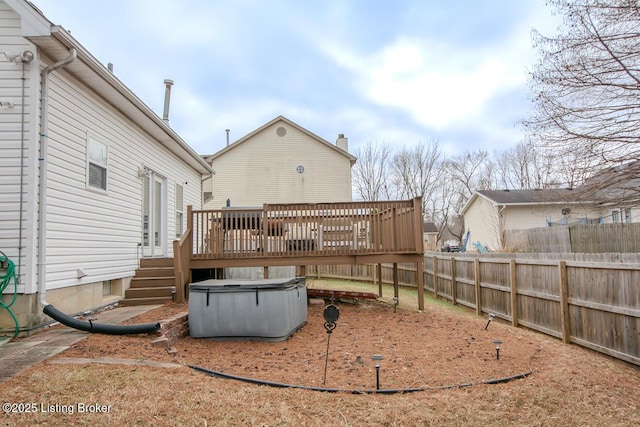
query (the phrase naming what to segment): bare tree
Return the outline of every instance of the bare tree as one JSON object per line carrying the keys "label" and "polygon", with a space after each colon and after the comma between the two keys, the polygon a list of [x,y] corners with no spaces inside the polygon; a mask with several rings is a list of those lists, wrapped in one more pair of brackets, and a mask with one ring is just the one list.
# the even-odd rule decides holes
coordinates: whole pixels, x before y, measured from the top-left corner
{"label": "bare tree", "polygon": [[393,173],[393,183],[396,193],[399,198],[405,198],[422,197],[422,209],[424,217],[431,217],[433,213],[431,207],[432,196],[435,192],[443,176],[444,170],[442,166],[442,154],[440,150],[438,141],[433,140],[427,143],[421,143],[411,148],[404,148],[395,154],[392,161]]}
{"label": "bare tree", "polygon": [[[534,31],[534,45],[539,49],[540,58],[529,80],[534,94],[535,116],[524,124],[532,141],[541,143],[558,157],[577,154],[582,163],[582,172],[571,175],[586,177],[599,170],[634,161],[634,167],[621,168],[604,180],[591,180],[599,185],[613,186],[637,178],[640,166],[640,133],[637,128],[640,121],[640,6],[637,0],[547,0],[564,19],[557,35],[548,38]],[[638,191],[626,193],[629,200],[638,200]]]}
{"label": "bare tree", "polygon": [[521,142],[514,147],[503,151],[494,153],[498,187],[506,189],[536,189],[547,188],[551,186],[555,183],[554,175],[553,158],[531,143]]}
{"label": "bare tree", "polygon": [[354,166],[353,171],[353,183],[357,198],[367,201],[376,201],[385,198],[388,186],[387,183],[389,172],[389,167],[388,163],[391,150],[388,146],[374,142],[370,142],[356,149],[356,156],[358,160]]}
{"label": "bare tree", "polygon": [[461,241],[465,230],[461,213],[464,206],[476,190],[487,189],[493,188],[495,181],[495,172],[493,163],[490,161],[488,152],[481,150],[475,151],[467,151],[448,160],[447,165],[448,182],[444,191],[448,198],[448,221],[446,226],[449,233]]}

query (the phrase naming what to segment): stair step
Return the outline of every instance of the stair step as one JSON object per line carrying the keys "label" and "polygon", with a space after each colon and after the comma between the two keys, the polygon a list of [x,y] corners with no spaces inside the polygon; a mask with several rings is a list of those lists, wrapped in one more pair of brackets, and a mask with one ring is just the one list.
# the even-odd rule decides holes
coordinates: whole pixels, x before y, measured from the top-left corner
{"label": "stair step", "polygon": [[173,266],[173,262],[174,262],[173,258],[141,258],[140,261],[140,268],[159,267],[166,267]]}
{"label": "stair step", "polygon": [[147,267],[136,270],[135,277],[168,277],[174,275],[174,270],[173,266],[169,267]]}
{"label": "stair step", "polygon": [[129,298],[120,300],[118,303],[119,306],[128,306],[149,305],[154,305],[159,304],[161,305],[172,301],[172,297],[145,297],[141,298]]}
{"label": "stair step", "polygon": [[119,301],[120,306],[128,306],[165,304],[174,300],[175,282],[173,260],[172,258],[144,258],[140,260],[140,267],[131,281],[129,289],[125,290],[125,298]]}
{"label": "stair step", "polygon": [[145,288],[130,288],[125,291],[125,299],[139,298],[156,297],[171,297],[176,289],[173,287],[147,287]]}
{"label": "stair step", "polygon": [[139,288],[162,287],[175,286],[175,277],[171,276],[172,277],[142,277],[144,278],[134,277],[131,281],[130,288]]}

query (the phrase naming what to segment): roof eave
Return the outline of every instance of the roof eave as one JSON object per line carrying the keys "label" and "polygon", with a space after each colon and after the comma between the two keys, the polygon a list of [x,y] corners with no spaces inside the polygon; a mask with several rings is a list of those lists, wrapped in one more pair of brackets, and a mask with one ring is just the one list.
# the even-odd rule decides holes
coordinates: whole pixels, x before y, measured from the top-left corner
{"label": "roof eave", "polygon": [[349,158],[350,164],[352,167],[356,162],[358,158],[334,145],[310,131],[281,115],[280,115],[249,133],[215,153],[207,157],[206,161],[211,162],[222,155],[238,146],[240,144],[248,140],[279,121],[283,121],[289,125],[302,132],[333,150]]}
{"label": "roof eave", "polygon": [[[201,174],[209,174],[214,173],[213,169],[171,128],[111,72],[103,65],[62,27],[58,25],[51,25],[50,36],[32,36],[28,38],[42,50],[47,56],[52,55],[52,59],[61,59],[55,57],[55,52],[52,52],[50,40],[54,40],[66,48],[75,48],[78,59],[66,69],[72,73],[74,68],[80,71],[84,66],[105,83],[105,87],[89,84],[89,86],[135,122],[155,139],[187,163]],[[73,74],[86,84],[87,82],[82,79],[83,73],[79,72]]]}

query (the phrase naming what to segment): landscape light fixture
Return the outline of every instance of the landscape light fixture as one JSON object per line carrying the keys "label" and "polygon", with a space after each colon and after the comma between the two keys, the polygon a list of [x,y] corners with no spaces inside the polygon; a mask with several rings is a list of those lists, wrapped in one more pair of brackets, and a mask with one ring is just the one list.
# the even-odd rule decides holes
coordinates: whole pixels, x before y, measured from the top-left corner
{"label": "landscape light fixture", "polygon": [[503,342],[502,340],[498,339],[491,340],[495,346],[496,352],[496,359],[499,360],[500,356],[499,358],[500,347]]}
{"label": "landscape light fixture", "polygon": [[325,308],[323,312],[324,321],[324,327],[327,333],[327,346],[325,358],[325,367],[324,371],[323,384],[326,384],[326,377],[327,369],[330,338],[333,331],[336,327],[336,322],[339,317],[339,311],[338,307],[332,304],[328,304]]}
{"label": "landscape light fixture", "polygon": [[489,325],[495,318],[495,314],[491,313],[488,316],[488,321],[484,329],[487,330]]}
{"label": "landscape light fixture", "polygon": [[[379,390],[379,376],[380,364],[378,363],[376,363],[375,367],[376,371],[376,390]],[[375,361],[378,362],[384,359],[385,358],[381,355],[373,355],[372,354],[371,359]]]}

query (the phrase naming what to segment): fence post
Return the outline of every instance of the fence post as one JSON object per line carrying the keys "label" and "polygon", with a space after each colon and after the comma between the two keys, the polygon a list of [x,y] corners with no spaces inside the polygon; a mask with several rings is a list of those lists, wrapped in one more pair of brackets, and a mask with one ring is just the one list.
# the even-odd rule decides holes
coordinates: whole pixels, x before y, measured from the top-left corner
{"label": "fence post", "polygon": [[510,284],[510,292],[512,323],[514,327],[518,327],[518,313],[517,290],[517,284],[516,263],[515,259],[511,259],[509,264]]}
{"label": "fence post", "polygon": [[424,309],[424,258],[421,254],[416,263],[416,278],[418,290],[418,310],[423,311]]}
{"label": "fence post", "polygon": [[568,284],[566,262],[561,260],[558,265],[559,269],[560,301],[560,310],[562,326],[562,338],[564,343],[570,343],[570,320],[568,298]]}
{"label": "fence post", "polygon": [[433,274],[433,278],[434,296],[437,300],[438,296],[438,261],[437,257],[434,256],[432,264]]}
{"label": "fence post", "polygon": [[398,267],[398,263],[393,263],[393,282],[394,294],[394,298],[398,298],[399,296],[399,286]]}
{"label": "fence post", "polygon": [[480,263],[478,258],[475,258],[474,263],[474,283],[475,287],[476,307],[476,313],[481,316],[482,313],[482,296],[481,292],[480,269]]}
{"label": "fence post", "polygon": [[457,305],[457,291],[456,270],[456,261],[454,257],[451,257],[451,273],[452,295],[452,301],[453,305]]}

